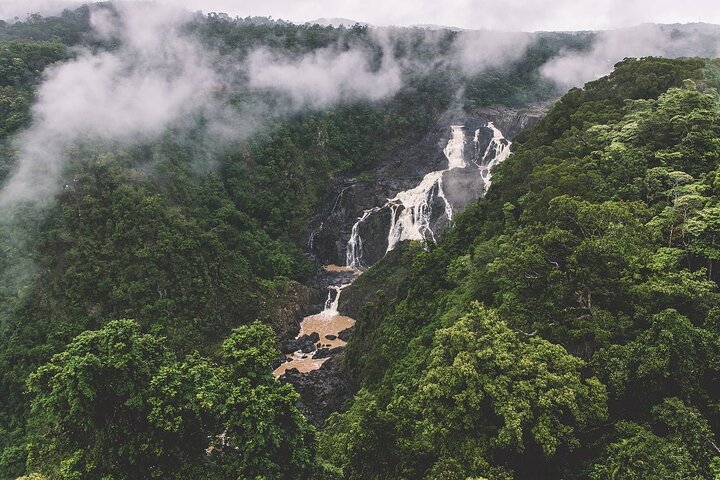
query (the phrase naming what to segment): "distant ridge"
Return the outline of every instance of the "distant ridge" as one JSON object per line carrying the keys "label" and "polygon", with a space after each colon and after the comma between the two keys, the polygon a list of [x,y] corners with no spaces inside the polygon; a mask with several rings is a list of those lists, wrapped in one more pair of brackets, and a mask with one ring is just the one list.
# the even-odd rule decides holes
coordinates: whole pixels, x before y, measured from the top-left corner
{"label": "distant ridge", "polygon": [[371,24],[350,19],[344,18],[318,18],[318,19],[307,22],[307,24],[313,25],[315,24],[323,26],[331,26],[336,28],[342,26],[351,27],[357,24],[364,26],[371,26]]}
{"label": "distant ridge", "polygon": [[443,30],[458,31],[456,32],[468,30],[468,29],[458,27],[442,25],[428,24],[414,24],[408,28],[417,28],[427,30]]}

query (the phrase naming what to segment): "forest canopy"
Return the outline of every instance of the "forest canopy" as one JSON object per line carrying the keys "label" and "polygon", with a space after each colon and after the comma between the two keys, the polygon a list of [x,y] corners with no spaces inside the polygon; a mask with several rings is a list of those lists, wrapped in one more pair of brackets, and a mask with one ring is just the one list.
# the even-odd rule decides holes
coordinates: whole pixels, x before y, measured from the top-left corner
{"label": "forest canopy", "polygon": [[[392,41],[361,25],[337,28],[215,14],[193,16],[181,29],[235,75],[238,82],[199,81],[188,98],[204,104],[155,135],[129,141],[79,135],[63,146],[56,191],[39,201],[0,206],[0,478],[51,479],[223,478],[498,479],[558,478],[603,480],[720,478],[720,296],[720,62],[700,58],[627,58],[616,65],[613,73],[565,93],[540,70],[561,53],[590,51],[595,34],[547,33],[510,38],[525,45],[514,58],[476,70],[450,61],[461,32],[439,29],[431,42],[419,27],[386,32]],[[450,112],[477,112],[487,108],[542,107],[556,99],[543,119],[514,138],[513,155],[495,168],[487,197],[469,206],[436,243],[407,243],[363,274],[343,296],[376,299],[358,309],[352,339],[342,357],[341,372],[359,388],[353,399],[320,430],[309,424],[294,388],[273,378],[282,293],[310,282],[319,267],[306,251],[309,223],[334,179],[343,174],[371,182],[368,171],[424,138]],[[0,23],[0,179],[7,182],[18,169],[24,138],[42,119],[43,84],[74,61],[134,58],[133,39],[99,35],[89,6],[54,17],[31,16],[22,22]],[[270,58],[290,72],[304,61],[317,69],[325,54],[365,67],[363,78],[398,79],[397,88],[380,97],[349,83],[332,98],[275,90],[272,78],[254,89],[250,71],[229,67]],[[231,138],[216,136],[218,121],[204,101],[231,119],[253,110],[262,121]],[[119,13],[107,3],[109,20]]]}

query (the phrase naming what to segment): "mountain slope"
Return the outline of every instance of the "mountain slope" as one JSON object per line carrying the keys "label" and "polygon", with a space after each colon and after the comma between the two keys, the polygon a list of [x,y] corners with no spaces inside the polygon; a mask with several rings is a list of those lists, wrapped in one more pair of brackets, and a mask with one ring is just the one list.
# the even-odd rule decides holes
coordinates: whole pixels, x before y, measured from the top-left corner
{"label": "mountain slope", "polygon": [[412,246],[373,267],[342,294],[340,309],[358,319],[346,356],[345,368],[363,387],[349,411],[332,418],[321,442],[323,454],[343,466],[346,478],[710,478],[718,465],[717,436],[720,431],[718,371],[720,356],[715,213],[720,197],[716,180],[720,150],[720,103],[716,91],[718,62],[693,59],[671,60],[649,58],[620,62],[613,74],[568,93],[551,110],[545,119],[516,138],[515,153],[495,170],[489,195],[460,216],[438,245],[426,251]]}

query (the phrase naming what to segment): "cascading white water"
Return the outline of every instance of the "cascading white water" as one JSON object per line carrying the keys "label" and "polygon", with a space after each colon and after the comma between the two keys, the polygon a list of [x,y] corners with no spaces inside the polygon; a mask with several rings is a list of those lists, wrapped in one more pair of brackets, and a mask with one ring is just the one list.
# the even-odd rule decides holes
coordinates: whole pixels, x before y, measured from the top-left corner
{"label": "cascading white water", "polygon": [[465,161],[464,154],[466,140],[465,135],[464,126],[460,125],[451,126],[452,136],[446,147],[443,151],[448,161],[448,170],[455,168],[463,168],[467,166]]}
{"label": "cascading white water", "polygon": [[[385,208],[390,208],[391,224],[387,239],[387,252],[393,250],[401,240],[436,240],[431,224],[433,216],[433,207],[437,199],[441,199],[444,209],[443,215],[449,223],[453,218],[453,208],[443,189],[443,174],[457,168],[467,168],[465,150],[467,142],[464,125],[451,126],[452,137],[443,151],[448,162],[448,169],[428,173],[417,187],[399,193],[384,205],[365,211],[353,226],[346,252],[346,265],[355,268],[362,268],[362,239],[360,235],[360,226],[372,214]],[[483,155],[479,156],[480,130],[476,130],[473,140],[475,151],[471,162],[479,169],[484,186],[481,195],[489,188],[492,168],[506,159],[510,154],[510,142],[504,138],[501,131],[495,127],[494,122],[488,122],[487,126],[494,134]]]}
{"label": "cascading white water", "polygon": [[363,222],[373,213],[378,211],[383,207],[376,207],[372,209],[365,210],[363,214],[353,226],[351,231],[351,235],[346,248],[346,266],[357,269],[362,268],[361,261],[363,255],[362,244],[362,239],[359,232],[359,225]]}
{"label": "cascading white water", "polygon": [[[345,342],[337,337],[339,332],[352,326],[355,321],[338,313],[338,309],[341,292],[362,272],[363,244],[359,226],[373,214],[385,208],[390,208],[391,220],[387,251],[391,251],[399,241],[435,239],[435,234],[431,228],[432,209],[438,198],[443,201],[445,218],[450,222],[453,217],[453,209],[443,190],[443,174],[455,168],[467,168],[465,149],[467,142],[463,126],[452,126],[452,137],[444,150],[448,163],[448,169],[428,173],[417,187],[399,193],[382,206],[366,210],[353,226],[346,252],[346,267],[326,266],[326,271],[351,271],[355,276],[348,282],[329,286],[327,298],[322,312],[303,318],[299,337],[314,332],[318,333],[322,345],[332,348],[345,346]],[[493,133],[493,137],[481,157],[480,154],[480,130],[476,130],[473,140],[472,164],[479,170],[484,183],[484,191],[489,186],[492,168],[510,156],[510,143],[491,121],[487,126]],[[298,351],[288,356],[288,362],[282,364],[273,373],[278,377],[291,368],[297,368],[301,373],[318,369],[327,359]],[[336,199],[332,212],[337,208],[347,187],[345,187]],[[316,232],[310,235],[309,243],[311,248]]]}
{"label": "cascading white water", "polygon": [[452,206],[445,196],[443,189],[442,178],[444,173],[455,168],[463,168],[467,166],[464,156],[464,152],[466,140],[463,126],[451,126],[452,136],[443,152],[448,160],[448,168],[444,170],[431,172],[425,176],[419,185],[412,189],[399,193],[393,198],[389,200],[388,204],[392,210],[390,230],[388,234],[388,241],[387,252],[393,250],[398,242],[405,240],[424,240],[430,238],[434,241],[435,237],[431,227],[432,209],[433,201],[437,198],[442,199],[447,219],[452,220]]}
{"label": "cascading white water", "polygon": [[[495,126],[493,122],[488,122],[487,127],[491,129],[493,133],[493,137],[487,147],[483,155],[481,164],[479,166],[484,184],[484,192],[487,192],[491,182],[493,167],[502,162],[510,156],[512,143],[504,137],[501,131]],[[479,129],[475,136],[475,142],[478,143]],[[489,156],[494,153],[494,155],[489,160]]]}
{"label": "cascading white water", "polygon": [[308,242],[308,246],[310,251],[312,252],[314,245],[314,240],[317,234],[321,232],[324,226],[324,222],[321,222],[318,228],[312,231],[309,237]]}
{"label": "cascading white water", "polygon": [[[325,304],[324,310],[320,313],[323,315],[329,316],[338,314],[338,310],[340,295],[343,289],[350,285],[350,283],[340,285],[336,285],[328,287],[328,297]],[[333,296],[333,291],[335,293]]]}

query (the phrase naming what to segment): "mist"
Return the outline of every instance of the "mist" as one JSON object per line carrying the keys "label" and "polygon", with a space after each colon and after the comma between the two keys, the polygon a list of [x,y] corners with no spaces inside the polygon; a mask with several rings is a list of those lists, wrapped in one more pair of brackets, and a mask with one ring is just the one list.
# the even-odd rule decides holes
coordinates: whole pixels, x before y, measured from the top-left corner
{"label": "mist", "polygon": [[188,12],[155,4],[117,4],[117,16],[105,8],[92,11],[91,23],[99,38],[120,41],[120,47],[112,51],[79,50],[74,59],[49,69],[37,93],[37,100],[32,109],[33,125],[15,139],[18,166],[0,193],[0,205],[21,201],[40,200],[55,193],[65,159],[65,149],[79,140],[137,142],[157,137],[169,127],[196,112],[212,113],[216,106],[208,87],[218,82],[218,74],[213,65],[213,56],[200,49],[197,42],[182,33],[180,28],[192,18]]}
{"label": "mist", "polygon": [[541,69],[541,74],[564,88],[580,86],[587,82],[601,77],[610,73],[616,63],[627,57],[661,56],[670,58],[696,56],[705,57],[716,57],[720,51],[718,40],[720,31],[716,26],[699,24],[668,26],[648,24],[635,27],[598,33],[589,51],[585,52],[567,52],[547,62]]}
{"label": "mist", "polygon": [[29,14],[39,14],[45,16],[59,15],[65,9],[72,8],[76,8],[81,5],[81,2],[64,0],[2,0],[0,3],[0,19],[7,20],[24,20]]}
{"label": "mist", "polygon": [[[360,101],[378,102],[400,92],[408,75],[423,74],[434,68],[453,69],[470,76],[520,60],[537,36],[530,34],[483,30],[457,32],[451,35],[445,30],[378,28],[369,30],[368,42],[332,45],[301,55],[256,46],[245,56],[221,55],[194,36],[188,26],[201,15],[161,3],[127,2],[114,4],[113,10],[95,5],[90,11],[94,37],[119,46],[106,50],[77,49],[71,60],[47,69],[32,110],[33,124],[15,138],[16,168],[0,192],[0,207],[20,201],[34,202],[57,194],[69,147],[81,141],[137,143],[159,138],[171,128],[192,128],[202,117],[209,140],[242,140],[254,134],[267,116],[289,114],[305,109],[327,109],[339,104]],[[564,90],[609,73],[615,63],[627,56],[716,56],[718,32],[710,26],[690,25],[676,27],[645,25],[638,27],[598,33],[589,51],[565,51],[542,66],[541,74]],[[229,86],[243,98],[243,111],[230,107],[223,93]],[[57,9],[68,2],[50,0],[24,4],[26,9]],[[396,48],[402,41],[424,52],[415,58],[397,55]],[[264,93],[270,93],[283,100],[263,104]],[[17,2],[1,4],[6,9]]]}
{"label": "mist", "polygon": [[283,54],[263,49],[254,50],[249,56],[247,63],[249,81],[248,86],[255,89],[278,91],[291,96],[295,108],[309,107],[314,108],[326,108],[336,103],[360,100],[376,101],[395,94],[402,87],[401,69],[398,63],[393,59],[389,49],[384,46],[380,68],[373,69],[370,52],[357,48],[345,51],[339,51],[334,47],[324,48],[295,59]]}
{"label": "mist", "polygon": [[451,61],[465,73],[471,75],[493,68],[497,68],[520,59],[525,53],[528,47],[532,42],[532,35],[519,32],[504,32],[483,30],[481,31],[467,31],[459,33],[453,45]]}

